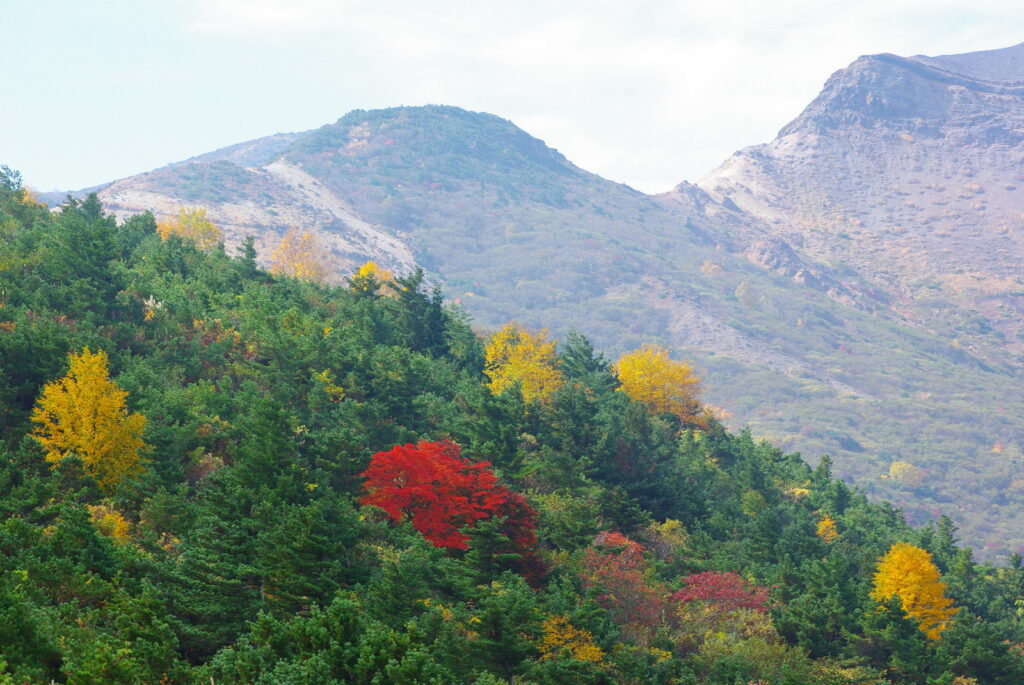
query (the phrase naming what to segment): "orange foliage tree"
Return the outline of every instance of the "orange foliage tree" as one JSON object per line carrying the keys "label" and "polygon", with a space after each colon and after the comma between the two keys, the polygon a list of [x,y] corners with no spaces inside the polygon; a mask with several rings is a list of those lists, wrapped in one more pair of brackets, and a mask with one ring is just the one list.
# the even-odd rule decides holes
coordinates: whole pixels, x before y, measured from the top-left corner
{"label": "orange foliage tree", "polygon": [[625,393],[633,400],[645,404],[654,412],[674,414],[685,424],[706,428],[707,418],[698,399],[700,391],[700,381],[693,368],[685,362],[670,360],[667,349],[652,345],[644,345],[640,349],[624,354],[612,366],[620,384],[619,390]]}
{"label": "orange foliage tree", "polygon": [[167,240],[172,234],[192,241],[199,249],[206,250],[214,249],[223,242],[223,232],[213,223],[207,219],[206,210],[201,208],[193,209],[182,207],[179,211],[178,217],[173,220],[161,221],[157,223],[157,231],[163,240]]}
{"label": "orange foliage tree", "polygon": [[546,330],[531,332],[514,323],[508,323],[493,336],[485,347],[486,363],[485,372],[490,379],[488,386],[493,394],[499,394],[519,382],[524,401],[532,403],[546,399],[564,384],[564,376],[557,367],[556,342],[548,339]]}
{"label": "orange foliage tree", "polygon": [[873,580],[872,598],[880,603],[894,596],[898,598],[905,613],[918,620],[921,631],[930,639],[937,640],[951,618],[959,610],[951,606],[953,601],[944,595],[946,584],[941,582],[939,572],[932,560],[931,554],[921,548],[899,541],[882,557]]}
{"label": "orange foliage tree", "polygon": [[36,425],[31,435],[46,448],[45,459],[55,465],[70,455],[79,456],[86,472],[95,479],[102,490],[110,492],[124,478],[138,473],[141,469],[140,452],[146,447],[142,437],[147,420],[142,414],[128,412],[126,406],[127,393],[110,380],[108,373],[108,357],[103,349],[93,353],[87,347],[81,353],[69,355],[70,368],[66,376],[46,385],[30,417]]}
{"label": "orange foliage tree", "polygon": [[314,282],[324,282],[331,273],[331,262],[324,247],[313,233],[307,232],[300,233],[295,229],[289,229],[271,255],[271,273]]}

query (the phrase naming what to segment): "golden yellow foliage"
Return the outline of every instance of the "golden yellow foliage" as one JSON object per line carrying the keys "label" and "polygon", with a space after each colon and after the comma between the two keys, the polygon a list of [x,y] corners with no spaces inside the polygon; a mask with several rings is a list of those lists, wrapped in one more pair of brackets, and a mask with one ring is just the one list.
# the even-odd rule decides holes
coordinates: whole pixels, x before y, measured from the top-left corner
{"label": "golden yellow foliage", "polygon": [[530,403],[546,399],[563,385],[565,379],[556,366],[555,341],[549,341],[545,330],[531,332],[514,323],[507,324],[490,339],[485,348],[486,360],[485,372],[491,380],[488,386],[493,394],[500,394],[516,383],[520,383],[523,399]]}
{"label": "golden yellow foliage", "polygon": [[667,349],[652,345],[644,345],[639,349],[621,356],[612,367],[621,385],[619,390],[627,394],[632,400],[646,404],[654,412],[672,414],[680,418],[684,424],[706,428],[708,418],[702,410],[698,398],[700,391],[700,380],[691,366],[684,362],[670,360]]}
{"label": "golden yellow foliage", "polygon": [[831,543],[839,537],[839,533],[834,519],[829,514],[824,514],[817,524],[816,532],[818,537],[827,543]]}
{"label": "golden yellow foliage", "polygon": [[551,616],[542,623],[543,634],[538,648],[544,660],[556,659],[563,650],[567,650],[572,657],[580,661],[601,662],[605,656],[602,649],[594,644],[592,634],[589,630],[575,628],[565,616]]}
{"label": "golden yellow foliage", "polygon": [[287,276],[307,281],[322,282],[326,280],[331,271],[331,261],[327,255],[326,249],[322,246],[315,234],[308,232],[299,233],[296,229],[289,229],[271,255],[271,273]]}
{"label": "golden yellow foliage", "polygon": [[889,470],[889,478],[899,481],[911,487],[916,487],[920,485],[924,478],[924,472],[918,467],[908,462],[902,461],[895,461],[891,463]]}
{"label": "golden yellow foliage", "polygon": [[45,209],[46,205],[40,201],[35,193],[27,188],[22,188],[20,192],[21,194],[20,202],[27,206],[35,208]]}
{"label": "golden yellow foliage", "polygon": [[89,505],[90,518],[94,525],[100,533],[117,541],[125,541],[129,536],[131,525],[117,510],[105,505]]}
{"label": "golden yellow foliage", "polygon": [[128,413],[125,401],[127,394],[109,379],[107,354],[102,350],[93,353],[86,347],[81,354],[69,354],[70,369],[64,377],[46,385],[30,417],[36,425],[31,435],[46,448],[45,459],[55,465],[73,453],[80,458],[86,472],[96,480],[102,490],[109,492],[124,478],[141,471],[140,451],[146,446],[141,437],[147,419],[140,413]]}
{"label": "golden yellow foliage", "polygon": [[932,560],[931,554],[921,548],[899,541],[881,558],[874,580],[874,585],[871,595],[872,599],[882,602],[891,597],[897,597],[906,613],[919,621],[921,631],[930,639],[937,640],[951,618],[959,610],[951,606],[952,602],[944,593],[946,586],[940,579],[939,572]]}
{"label": "golden yellow foliage", "polygon": [[167,240],[172,234],[192,241],[199,249],[206,250],[214,249],[223,242],[223,232],[213,223],[207,219],[206,210],[201,208],[192,209],[181,207],[178,216],[175,220],[161,221],[157,223],[157,231],[163,240]]}
{"label": "golden yellow foliage", "polygon": [[345,397],[345,392],[343,387],[337,384],[334,374],[329,370],[326,369],[320,372],[314,372],[313,379],[323,391],[329,401],[333,403],[341,402]]}
{"label": "golden yellow foliage", "polygon": [[[363,292],[370,292],[375,290],[377,286],[386,286],[391,284],[394,278],[394,274],[390,270],[380,269],[378,265],[373,261],[369,261],[360,266],[350,279],[351,286],[355,290]],[[393,293],[389,288],[388,292]]]}

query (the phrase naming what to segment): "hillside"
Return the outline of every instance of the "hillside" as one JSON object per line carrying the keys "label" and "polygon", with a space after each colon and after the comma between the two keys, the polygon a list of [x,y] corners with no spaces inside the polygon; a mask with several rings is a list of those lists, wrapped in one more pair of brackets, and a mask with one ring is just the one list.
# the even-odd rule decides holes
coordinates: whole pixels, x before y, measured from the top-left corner
{"label": "hillside", "polygon": [[[833,454],[838,472],[871,493],[898,501],[918,523],[947,512],[990,559],[1024,546],[1024,534],[1012,524],[1024,508],[1020,454],[1024,438],[1024,403],[1012,365],[970,342],[966,332],[957,341],[948,328],[984,325],[965,314],[963,323],[933,307],[927,326],[886,283],[819,246],[853,238],[814,241],[804,229],[781,230],[778,216],[756,217],[742,199],[684,184],[668,195],[652,197],[588,173],[505,120],[446,106],[354,112],[318,130],[252,141],[111,184],[99,192],[106,205],[121,216],[148,209],[165,216],[181,205],[206,207],[225,231],[229,250],[251,233],[264,260],[289,226],[313,229],[333,250],[342,274],[368,258],[404,272],[417,262],[486,328],[511,320],[561,333],[573,327],[588,331],[597,346],[614,354],[648,340],[666,344],[705,368],[710,400],[730,414],[729,426],[745,426],[813,459]],[[911,464],[913,478],[889,478],[892,464]],[[964,480],[980,484],[965,493]]]}
{"label": "hillside", "polygon": [[[1002,568],[976,563],[948,519],[913,530],[889,504],[876,504],[832,476],[827,460],[815,467],[745,433],[731,434],[694,406],[666,411],[645,398],[643,378],[611,366],[582,335],[568,336],[521,366],[525,335],[480,341],[464,314],[426,290],[419,274],[393,282],[362,275],[335,286],[277,276],[258,268],[250,253],[232,257],[216,244],[205,251],[175,234],[162,239],[150,214],[114,221],[94,194],[49,213],[0,166],[0,672],[3,685],[54,682],[74,684],[367,685],[630,683],[641,685],[858,685],[962,683],[1013,685],[1024,680],[1024,623],[1016,607],[1024,584],[1021,557]],[[527,396],[528,383],[541,370],[550,381],[543,392]],[[674,394],[684,377],[662,373]]]}

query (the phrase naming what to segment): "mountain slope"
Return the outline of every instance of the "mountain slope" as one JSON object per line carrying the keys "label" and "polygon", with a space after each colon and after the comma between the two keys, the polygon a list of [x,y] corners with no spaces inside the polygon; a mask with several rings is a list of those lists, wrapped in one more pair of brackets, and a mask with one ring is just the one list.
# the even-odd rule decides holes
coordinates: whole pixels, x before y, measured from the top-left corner
{"label": "mountain slope", "polygon": [[887,294],[907,319],[995,363],[1020,369],[1024,363],[1024,277],[1020,268],[1024,250],[1024,44],[1007,49],[933,58],[878,55],[863,57],[831,76],[820,95],[770,143],[742,150],[697,183],[720,201],[726,199],[770,224],[771,233],[797,242],[815,259],[848,265],[856,274]]}
{"label": "mountain slope", "polygon": [[[233,245],[252,232],[264,259],[290,225],[316,231],[336,253],[342,274],[366,258],[403,270],[416,261],[487,328],[512,320],[560,333],[577,326],[612,354],[649,342],[666,344],[704,367],[709,400],[733,414],[732,426],[752,425],[756,433],[812,457],[835,454],[837,472],[860,483],[868,492],[903,502],[911,518],[919,521],[945,511],[956,519],[971,542],[993,542],[992,555],[1024,544],[1024,537],[1009,528],[1022,503],[1007,486],[1017,475],[1005,462],[984,463],[994,435],[1004,442],[1007,456],[1021,443],[1024,406],[1011,376],[895,311],[890,294],[851,267],[808,249],[799,230],[786,234],[725,198],[721,202],[699,187],[683,184],[670,195],[653,197],[590,174],[503,119],[450,107],[424,107],[354,112],[316,131],[252,141],[109,185],[100,194],[106,205],[122,215],[147,209],[167,214],[180,205],[205,205]],[[977,493],[961,493],[959,483],[982,463],[989,486]],[[891,462],[911,462],[922,479],[887,479]],[[993,511],[991,501],[1003,496],[1007,508]],[[1007,414],[988,412],[994,397]]]}

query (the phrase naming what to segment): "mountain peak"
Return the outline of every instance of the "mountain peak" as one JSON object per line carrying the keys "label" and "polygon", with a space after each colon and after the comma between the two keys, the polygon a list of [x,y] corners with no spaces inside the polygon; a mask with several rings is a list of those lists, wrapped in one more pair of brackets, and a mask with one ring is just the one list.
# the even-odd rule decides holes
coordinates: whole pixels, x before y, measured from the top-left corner
{"label": "mountain peak", "polygon": [[[794,133],[820,134],[851,126],[865,128],[893,125],[932,135],[941,135],[940,128],[950,123],[958,129],[968,125],[981,112],[994,115],[1017,110],[1024,97],[1024,44],[1003,49],[937,57],[904,57],[887,53],[862,56],[830,77],[819,94],[800,115],[781,130],[779,138]],[[1019,127],[1014,117],[996,132],[1010,144],[1017,140]]]}
{"label": "mountain peak", "polygon": [[564,156],[507,120],[494,115],[445,105],[404,106],[372,110],[353,110],[334,122],[299,136],[284,156],[309,164],[330,157],[349,160],[384,161],[390,165],[412,163],[429,174],[449,177],[476,176],[480,165],[496,170],[526,167],[548,171],[563,172],[576,169]]}
{"label": "mountain peak", "polygon": [[1013,84],[1024,84],[1024,43],[1004,48],[949,55],[933,56],[917,55],[911,58],[915,61],[972,79]]}

